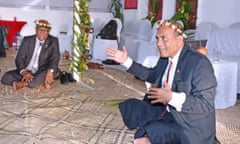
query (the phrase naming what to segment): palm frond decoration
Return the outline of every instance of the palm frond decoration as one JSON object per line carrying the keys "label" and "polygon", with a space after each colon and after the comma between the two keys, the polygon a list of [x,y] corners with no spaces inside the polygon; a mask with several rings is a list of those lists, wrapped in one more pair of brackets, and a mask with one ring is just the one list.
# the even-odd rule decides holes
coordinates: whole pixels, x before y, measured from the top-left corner
{"label": "palm frond decoration", "polygon": [[153,26],[158,19],[158,13],[161,7],[160,8],[160,4],[159,0],[150,0],[149,3],[149,4],[151,8],[151,12],[143,19],[148,19],[151,23],[152,28]]}
{"label": "palm frond decoration", "polygon": [[111,0],[110,4],[108,6],[109,11],[112,13],[115,18],[118,18],[123,22],[124,17],[123,19],[122,6],[122,2],[121,4],[120,0]]}
{"label": "palm frond decoration", "polygon": [[110,99],[108,100],[104,100],[104,103],[108,104],[110,107],[118,107],[119,104],[124,101],[128,99]]}
{"label": "palm frond decoration", "polygon": [[191,22],[191,15],[193,8],[194,10],[195,4],[189,0],[178,0],[178,9],[174,16],[170,19],[173,20],[177,21],[179,20],[183,22],[184,28],[184,29],[188,28],[188,24],[190,20]]}

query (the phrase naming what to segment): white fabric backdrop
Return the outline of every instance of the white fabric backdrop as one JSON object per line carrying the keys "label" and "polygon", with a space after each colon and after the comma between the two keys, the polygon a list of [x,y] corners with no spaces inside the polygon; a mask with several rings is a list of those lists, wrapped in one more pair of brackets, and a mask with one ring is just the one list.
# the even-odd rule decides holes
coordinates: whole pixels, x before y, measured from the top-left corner
{"label": "white fabric backdrop", "polygon": [[[209,57],[212,58],[216,55],[215,53],[217,52],[220,58],[220,62],[222,60],[233,61],[238,63],[238,74],[237,78],[238,82],[237,84],[238,90],[239,93],[240,91],[240,29],[215,29],[211,34],[207,42],[207,44],[206,46],[209,52]],[[228,76],[227,74],[226,76]]]}

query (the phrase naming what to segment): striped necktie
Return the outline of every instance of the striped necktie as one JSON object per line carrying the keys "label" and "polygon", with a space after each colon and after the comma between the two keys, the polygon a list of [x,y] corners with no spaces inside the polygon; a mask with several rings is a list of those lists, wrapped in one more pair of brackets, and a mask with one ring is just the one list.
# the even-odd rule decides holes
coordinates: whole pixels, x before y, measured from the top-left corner
{"label": "striped necktie", "polygon": [[39,46],[36,53],[34,61],[32,67],[31,71],[33,74],[37,72],[39,65],[39,59],[40,53],[43,45],[44,44],[40,42],[39,45]]}
{"label": "striped necktie", "polygon": [[171,62],[170,60],[168,69],[167,74],[166,80],[168,83],[169,79],[169,75],[172,67],[173,62],[172,64],[172,60]]}
{"label": "striped necktie", "polygon": [[[168,71],[167,72],[166,80],[168,83],[170,73],[172,66],[172,61],[169,61]],[[160,117],[164,117],[167,111],[167,103],[164,107],[164,111],[161,113]]]}

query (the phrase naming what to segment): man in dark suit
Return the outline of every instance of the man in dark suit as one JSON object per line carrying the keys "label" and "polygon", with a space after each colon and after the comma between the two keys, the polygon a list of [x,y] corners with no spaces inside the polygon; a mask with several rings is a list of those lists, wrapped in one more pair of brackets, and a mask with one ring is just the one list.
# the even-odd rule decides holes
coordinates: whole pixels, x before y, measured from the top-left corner
{"label": "man in dark suit", "polygon": [[41,19],[35,21],[36,25],[36,34],[34,35],[24,37],[19,50],[16,57],[15,62],[17,69],[6,72],[3,76],[1,81],[4,84],[13,86],[13,89],[16,90],[24,87],[28,87],[33,88],[42,84],[45,88],[50,89],[51,85],[54,80],[54,76],[58,73],[58,65],[60,57],[59,44],[57,38],[49,34],[50,30],[51,30],[51,26],[49,22]]}
{"label": "man in dark suit", "polygon": [[134,62],[127,54],[126,47],[121,51],[111,48],[107,49],[108,58],[116,61],[127,67],[127,71],[141,79],[152,83],[152,87],[147,92],[143,100],[131,98],[119,104],[120,111],[124,122],[127,127],[131,129],[136,129],[134,144],[216,144],[215,137],[216,132],[214,100],[216,92],[216,88],[217,84],[213,69],[211,64],[207,57],[199,53],[185,44],[184,39],[185,35],[180,24],[174,21],[165,21],[163,20],[158,23],[157,37],[157,46],[160,53],[160,57],[157,64],[154,68],[147,68]]}
{"label": "man in dark suit", "polygon": [[4,34],[4,28],[0,26],[0,57],[6,57],[5,47],[4,46],[4,36],[5,32]]}

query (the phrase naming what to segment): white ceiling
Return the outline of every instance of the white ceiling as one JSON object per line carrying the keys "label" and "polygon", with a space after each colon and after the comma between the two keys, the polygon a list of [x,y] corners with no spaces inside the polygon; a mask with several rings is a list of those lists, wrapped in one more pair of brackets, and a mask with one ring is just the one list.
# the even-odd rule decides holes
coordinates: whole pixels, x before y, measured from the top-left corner
{"label": "white ceiling", "polygon": [[28,6],[27,7],[35,9],[43,9],[47,8],[52,9],[64,9],[69,10],[67,9],[72,9],[73,4],[73,0],[0,0],[0,6],[3,7],[17,7],[19,8],[24,7]]}
{"label": "white ceiling", "polygon": [[[0,0],[0,7],[6,7],[23,8],[27,7],[30,9],[45,9],[62,10],[72,10],[74,0]],[[111,0],[91,0],[90,4],[89,5],[89,11],[108,11],[107,8],[110,1]]]}

